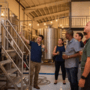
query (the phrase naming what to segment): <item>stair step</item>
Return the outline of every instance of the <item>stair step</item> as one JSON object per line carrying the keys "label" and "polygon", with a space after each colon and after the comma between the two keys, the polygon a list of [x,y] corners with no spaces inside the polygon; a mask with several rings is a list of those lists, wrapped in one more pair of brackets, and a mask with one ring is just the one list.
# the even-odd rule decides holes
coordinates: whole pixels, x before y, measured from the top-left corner
{"label": "stair step", "polygon": [[12,74],[17,71],[17,68],[12,68],[14,69],[7,70],[8,75]]}
{"label": "stair step", "polygon": [[[21,83],[22,80],[21,77],[15,77],[13,80],[16,85],[19,85],[17,84]],[[22,78],[25,79],[25,77]]]}
{"label": "stair step", "polygon": [[9,59],[7,60],[0,61],[0,65],[4,65],[12,62],[13,61]]}
{"label": "stair step", "polygon": [[[4,25],[7,27],[11,27],[11,25]],[[13,23],[13,26],[17,26],[19,25],[14,25]]]}
{"label": "stair step", "polygon": [[11,49],[13,50],[5,50],[9,53],[10,52],[15,52],[15,50]]}
{"label": "stair step", "polygon": [[[17,38],[12,38],[15,39],[19,39]],[[11,40],[13,39],[8,39]]]}

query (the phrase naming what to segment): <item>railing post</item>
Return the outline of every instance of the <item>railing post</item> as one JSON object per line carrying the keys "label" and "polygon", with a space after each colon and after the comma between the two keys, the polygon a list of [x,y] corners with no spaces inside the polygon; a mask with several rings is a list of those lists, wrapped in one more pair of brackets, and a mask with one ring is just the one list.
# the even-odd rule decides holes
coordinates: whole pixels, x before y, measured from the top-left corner
{"label": "railing post", "polygon": [[86,25],[87,23],[87,15],[86,17]]}
{"label": "railing post", "polygon": [[21,82],[21,90],[23,90],[23,53],[22,55],[22,71],[21,69],[22,73],[21,78],[22,79]]}
{"label": "railing post", "polygon": [[2,35],[1,30],[1,8],[2,6],[0,4],[0,59],[1,61],[1,56],[2,44],[2,40],[1,42],[2,38],[1,40],[2,36],[1,33]]}
{"label": "railing post", "polygon": [[30,87],[30,50],[29,52],[29,89]]}
{"label": "railing post", "polygon": [[69,28],[70,30],[72,26],[72,22],[71,11],[71,2],[68,4],[70,4],[69,13]]}

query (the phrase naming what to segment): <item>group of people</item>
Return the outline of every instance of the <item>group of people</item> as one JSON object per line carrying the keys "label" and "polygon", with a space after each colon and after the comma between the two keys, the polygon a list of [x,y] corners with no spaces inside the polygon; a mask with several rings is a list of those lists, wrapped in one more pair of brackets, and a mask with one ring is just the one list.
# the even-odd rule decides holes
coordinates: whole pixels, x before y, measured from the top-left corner
{"label": "group of people", "polygon": [[[65,48],[64,43],[64,41],[61,37],[58,41],[58,45],[54,47],[53,54],[55,57],[56,55],[55,60],[55,80],[54,84],[58,84],[57,83],[60,67],[61,66],[63,82],[64,86],[66,83],[65,81],[66,75],[67,72],[68,79],[70,83],[71,90],[79,90],[79,88],[80,86],[82,90],[90,90],[90,84],[89,86],[90,80],[90,22],[88,22],[85,27],[84,30],[83,34],[81,33],[77,33],[74,38],[73,35],[73,31],[71,30],[67,30],[66,33],[66,38],[68,39],[68,43]],[[42,51],[48,52],[47,51],[45,45],[42,45],[41,43],[44,38],[42,35],[39,35],[38,39],[37,37],[37,42],[30,41],[25,38],[20,31],[20,34],[23,40],[31,46],[31,53],[30,70],[30,90],[32,90],[32,86],[33,87],[37,89],[41,89],[40,88],[38,85],[38,77],[41,65],[41,59]],[[79,81],[78,80],[78,70],[79,64],[81,61],[81,77]],[[86,40],[87,40],[85,46],[84,43],[82,41],[83,35],[84,33]],[[32,82],[33,78],[33,74],[34,76],[34,86]],[[82,51],[83,49],[83,53]]]}

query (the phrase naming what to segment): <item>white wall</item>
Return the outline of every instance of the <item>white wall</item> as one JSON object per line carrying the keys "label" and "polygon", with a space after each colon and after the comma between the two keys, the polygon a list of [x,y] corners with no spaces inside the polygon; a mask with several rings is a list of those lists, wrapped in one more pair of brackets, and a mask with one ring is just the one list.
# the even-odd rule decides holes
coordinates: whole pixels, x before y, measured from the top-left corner
{"label": "white wall", "polygon": [[90,14],[90,1],[85,1],[87,2],[72,2],[72,16],[89,16]]}

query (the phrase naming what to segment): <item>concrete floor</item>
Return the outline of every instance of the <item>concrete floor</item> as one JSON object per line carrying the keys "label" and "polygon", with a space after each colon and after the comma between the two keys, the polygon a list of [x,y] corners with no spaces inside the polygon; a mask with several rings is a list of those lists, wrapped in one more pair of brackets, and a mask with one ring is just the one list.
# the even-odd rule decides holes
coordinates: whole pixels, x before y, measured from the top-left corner
{"label": "concrete floor", "polygon": [[[62,75],[61,75],[61,72],[59,72],[60,75],[59,75],[59,78],[58,78],[58,84],[57,85],[54,85],[54,78],[55,76],[54,76],[55,68],[54,65],[43,65],[41,66],[41,69],[39,74],[39,78],[46,77],[46,80],[49,80],[50,81],[50,84],[39,85],[40,86],[40,90],[70,90],[70,85],[67,78],[66,78],[66,85],[63,85],[63,83],[62,83]],[[25,73],[28,73],[28,71],[25,71]],[[26,77],[28,74],[24,74]],[[38,90],[34,88],[32,90]],[[80,76],[80,74],[79,75]],[[80,69],[79,70],[80,70]],[[79,71],[80,72],[80,71]],[[19,85],[20,86],[20,85]],[[11,89],[10,90],[11,90]]]}

